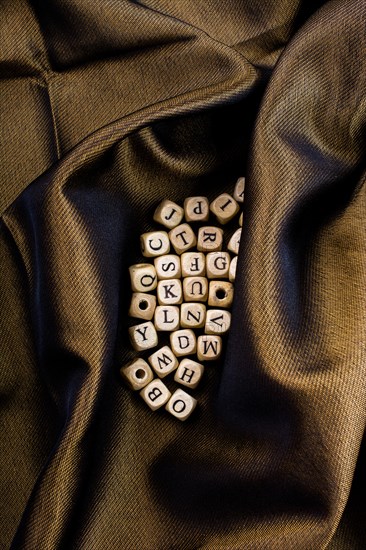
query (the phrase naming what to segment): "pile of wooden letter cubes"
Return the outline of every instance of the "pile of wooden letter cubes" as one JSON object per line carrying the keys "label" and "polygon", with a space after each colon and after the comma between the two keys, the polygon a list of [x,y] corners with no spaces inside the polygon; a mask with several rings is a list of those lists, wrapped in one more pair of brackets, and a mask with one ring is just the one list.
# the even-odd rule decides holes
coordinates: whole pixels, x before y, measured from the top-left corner
{"label": "pile of wooden letter cubes", "polygon": [[[200,196],[186,198],[183,208],[170,200],[163,200],[156,208],[153,219],[165,229],[141,234],[142,255],[154,262],[131,265],[129,270],[133,292],[129,312],[130,316],[144,321],[129,328],[129,338],[134,349],[141,354],[158,346],[160,336],[169,334],[169,345],[164,345],[145,359],[140,356],[120,369],[121,374],[128,387],[138,392],[152,411],[164,406],[169,413],[181,420],[186,420],[196,407],[197,401],[184,389],[195,389],[201,380],[204,370],[203,362],[217,360],[222,352],[222,336],[228,332],[231,322],[230,308],[233,300],[237,257],[241,235],[242,213],[239,219],[239,226],[228,239],[227,251],[223,251],[225,237],[223,228],[209,224],[210,215],[214,216],[222,227],[240,213],[239,203],[243,202],[245,180],[242,176],[236,183],[233,195],[223,193],[210,203],[206,197]],[[171,373],[179,387],[172,393],[162,380]]]}

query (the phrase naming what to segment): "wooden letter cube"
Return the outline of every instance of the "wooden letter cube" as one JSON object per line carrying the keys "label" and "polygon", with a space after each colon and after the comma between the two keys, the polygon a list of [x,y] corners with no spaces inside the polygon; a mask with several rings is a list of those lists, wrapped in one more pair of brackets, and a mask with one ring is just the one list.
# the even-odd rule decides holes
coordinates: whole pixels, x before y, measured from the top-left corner
{"label": "wooden letter cube", "polygon": [[177,357],[185,355],[193,355],[196,351],[196,337],[194,333],[191,329],[184,329],[170,333],[170,341],[173,352]]}
{"label": "wooden letter cube", "polygon": [[165,280],[159,281],[157,289],[157,293],[158,301],[160,305],[174,305],[182,303],[182,284],[180,279],[169,279]]}
{"label": "wooden letter cube", "polygon": [[206,302],[208,295],[208,282],[207,278],[203,277],[187,277],[183,279],[183,287],[184,301],[189,302]]}
{"label": "wooden letter cube", "polygon": [[129,330],[129,334],[130,340],[132,345],[135,350],[140,351],[146,350],[157,346],[158,342],[157,332],[152,322],[149,321],[144,323],[130,327]]}
{"label": "wooden letter cube", "polygon": [[169,400],[165,408],[168,412],[178,419],[182,421],[186,420],[191,414],[195,408],[197,404],[197,400],[184,391],[178,388],[173,394]]}
{"label": "wooden letter cube", "polygon": [[197,387],[202,377],[204,371],[204,367],[203,365],[188,358],[184,358],[179,365],[179,366],[175,373],[174,380],[178,383],[187,387],[194,389]]}
{"label": "wooden letter cube", "polygon": [[164,346],[149,357],[148,360],[150,364],[156,373],[160,378],[163,378],[175,370],[178,366],[178,360],[171,350],[169,346]]}
{"label": "wooden letter cube", "polygon": [[187,252],[182,254],[181,258],[182,272],[183,277],[194,276],[204,276],[206,272],[206,264],[205,255],[201,252]]}
{"label": "wooden letter cube", "polygon": [[154,221],[161,224],[170,229],[174,228],[181,223],[184,213],[183,208],[173,202],[169,200],[163,200],[156,209],[153,217]]}
{"label": "wooden letter cube", "polygon": [[180,323],[182,328],[201,328],[205,325],[206,311],[206,306],[201,303],[196,303],[191,302],[187,303],[183,303],[181,306],[180,317]]}
{"label": "wooden letter cube", "polygon": [[231,258],[228,252],[212,252],[207,254],[206,259],[206,266],[207,276],[209,279],[218,278],[228,278]]}
{"label": "wooden letter cube", "polygon": [[232,304],[234,293],[234,288],[232,282],[220,281],[211,281],[209,286],[209,290],[208,305],[214,307],[218,307],[229,308]]}
{"label": "wooden letter cube", "polygon": [[237,214],[239,210],[239,206],[233,197],[226,193],[224,193],[216,198],[211,204],[210,207],[211,210],[221,224],[223,225],[229,222]]}
{"label": "wooden letter cube", "polygon": [[197,247],[199,251],[204,252],[208,252],[219,251],[222,249],[223,239],[223,229],[213,226],[204,226],[199,229],[198,234],[198,238]]}
{"label": "wooden letter cube", "polygon": [[161,305],[156,307],[155,311],[154,322],[157,331],[176,331],[179,327],[180,315],[179,306]]}
{"label": "wooden letter cube", "polygon": [[207,198],[198,196],[199,197],[191,197],[187,198],[184,202],[184,206],[185,218],[187,222],[203,222],[208,220],[209,216],[209,202]]}
{"label": "wooden letter cube", "polygon": [[120,373],[126,384],[133,390],[140,390],[153,380],[153,373],[151,369],[144,359],[138,358],[120,369]]}
{"label": "wooden letter cube", "polygon": [[198,337],[197,352],[198,359],[201,361],[215,360],[219,358],[221,354],[222,350],[222,340],[220,336],[214,335],[204,335]]}
{"label": "wooden letter cube", "polygon": [[129,310],[129,316],[138,318],[146,320],[152,320],[156,306],[156,298],[154,295],[143,293],[133,293]]}
{"label": "wooden letter cube", "polygon": [[232,236],[228,244],[228,250],[229,250],[235,254],[238,254],[239,250],[240,241],[242,232],[242,228],[238,228]]}
{"label": "wooden letter cube", "polygon": [[154,266],[150,264],[145,263],[143,264],[136,264],[132,265],[129,269],[131,281],[131,287],[134,292],[149,292],[153,290],[157,287],[157,275]]}
{"label": "wooden letter cube", "polygon": [[142,234],[140,238],[141,245],[141,249],[143,256],[148,257],[154,257],[162,255],[168,254],[170,249],[170,243],[169,238],[167,232],[163,231],[156,231]]}
{"label": "wooden letter cube", "polygon": [[236,255],[231,261],[229,271],[229,280],[234,283],[236,276],[237,265],[237,261],[238,257]]}
{"label": "wooden letter cube", "polygon": [[171,397],[171,393],[165,385],[160,379],[155,379],[144,387],[140,393],[141,396],[150,409],[154,411],[166,404]]}
{"label": "wooden letter cube", "polygon": [[158,279],[161,280],[180,278],[181,276],[181,264],[180,257],[177,255],[168,254],[170,255],[166,255],[160,256],[154,259],[154,263]]}
{"label": "wooden letter cube", "polygon": [[209,309],[207,311],[205,327],[205,334],[221,334],[225,333],[229,330],[231,323],[231,313],[225,310]]}
{"label": "wooden letter cube", "polygon": [[187,224],[181,224],[169,232],[169,236],[171,243],[177,254],[179,255],[195,246],[197,241],[196,242],[196,237],[191,227]]}
{"label": "wooden letter cube", "polygon": [[243,211],[240,215],[239,220],[239,224],[241,228],[243,224]]}
{"label": "wooden letter cube", "polygon": [[234,199],[241,204],[244,200],[245,179],[244,177],[240,177],[237,181],[235,185],[235,187],[233,195]]}

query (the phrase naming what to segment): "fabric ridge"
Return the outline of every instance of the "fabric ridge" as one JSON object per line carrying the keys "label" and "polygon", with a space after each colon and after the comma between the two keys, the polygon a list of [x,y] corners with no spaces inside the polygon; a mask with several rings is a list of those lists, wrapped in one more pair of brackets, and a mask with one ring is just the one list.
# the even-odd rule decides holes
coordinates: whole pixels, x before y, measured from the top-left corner
{"label": "fabric ridge", "polygon": [[[358,0],[250,2],[229,1],[104,0],[95,3],[82,0],[5,0],[0,7],[0,77],[1,149],[0,239],[1,475],[0,548],[49,550],[62,549],[216,550],[263,549],[362,549],[364,545],[364,465],[366,304],[365,171],[366,5]],[[131,295],[128,267],[141,261],[139,235],[152,229],[152,213],[159,202],[168,198],[182,205],[186,197],[231,193],[238,176],[246,176],[243,222],[230,332],[221,365],[206,368],[203,383],[194,391],[200,407],[183,423],[151,410],[120,382],[119,369],[133,357],[127,335],[127,315]]]}

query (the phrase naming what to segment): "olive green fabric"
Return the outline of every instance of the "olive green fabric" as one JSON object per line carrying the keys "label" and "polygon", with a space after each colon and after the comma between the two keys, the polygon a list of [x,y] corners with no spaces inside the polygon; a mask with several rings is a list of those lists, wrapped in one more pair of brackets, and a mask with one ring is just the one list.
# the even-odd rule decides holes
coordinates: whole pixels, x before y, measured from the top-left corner
{"label": "olive green fabric", "polygon": [[[0,7],[0,179],[0,382],[1,454],[0,547],[31,550],[82,549],[160,550],[319,549],[360,549],[365,548],[364,465],[366,311],[365,302],[365,180],[366,4],[356,0],[321,2],[280,1],[121,0],[4,0]],[[230,334],[221,364],[206,368],[205,378],[195,392],[200,407],[184,424],[158,411],[153,413],[120,382],[119,368],[133,356],[127,336],[130,289],[128,266],[141,260],[139,234],[150,229],[155,206],[165,197],[181,203],[189,195],[215,196],[232,188],[240,175],[246,175],[244,218]]]}

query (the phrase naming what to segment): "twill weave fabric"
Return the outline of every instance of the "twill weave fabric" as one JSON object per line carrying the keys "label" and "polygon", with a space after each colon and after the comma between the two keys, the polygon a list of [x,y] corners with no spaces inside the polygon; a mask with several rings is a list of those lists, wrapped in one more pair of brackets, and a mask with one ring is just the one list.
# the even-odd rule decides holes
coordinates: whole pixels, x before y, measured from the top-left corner
{"label": "twill weave fabric", "polygon": [[[365,126],[366,120],[366,4],[359,0],[313,1],[169,0],[2,0],[0,7],[0,484],[0,548],[18,550],[124,550],[361,549],[365,547],[365,495],[366,307],[365,302],[366,268]],[[243,222],[230,333],[220,366],[206,368],[204,382],[194,391],[200,407],[186,423],[148,410],[143,401],[122,385],[118,371],[132,356],[126,327],[131,294],[128,267],[141,260],[139,234],[152,230],[153,209],[165,197],[181,204],[187,196],[215,196],[232,191],[238,176],[246,175]]]}

